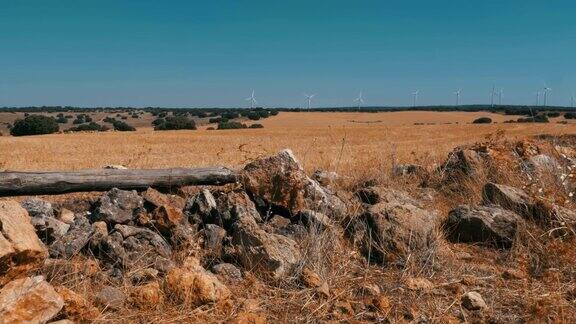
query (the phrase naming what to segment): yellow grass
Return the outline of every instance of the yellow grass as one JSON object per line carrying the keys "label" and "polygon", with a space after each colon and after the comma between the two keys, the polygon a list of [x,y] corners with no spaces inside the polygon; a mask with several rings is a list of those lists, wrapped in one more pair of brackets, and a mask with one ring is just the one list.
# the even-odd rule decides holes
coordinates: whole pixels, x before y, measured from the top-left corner
{"label": "yellow grass", "polygon": [[[426,164],[442,161],[454,146],[477,141],[500,130],[504,130],[504,136],[511,138],[543,133],[572,133],[576,128],[574,124],[558,124],[554,121],[548,124],[506,124],[478,125],[469,123],[479,116],[488,116],[499,122],[506,120],[508,116],[487,113],[439,112],[344,113],[293,113],[283,112],[277,116],[261,121],[265,128],[221,131],[200,129],[195,131],[170,131],[156,132],[149,128],[141,128],[135,132],[79,133],[21,137],[0,136],[0,169],[15,170],[72,170],[101,167],[108,164],[121,164],[133,168],[156,168],[219,165],[238,167],[259,156],[272,154],[284,148],[292,148],[307,170],[321,169],[336,170],[343,174],[352,174],[358,169],[389,167],[393,160],[399,163],[426,160]],[[437,123],[433,125],[412,125],[415,123]]]}

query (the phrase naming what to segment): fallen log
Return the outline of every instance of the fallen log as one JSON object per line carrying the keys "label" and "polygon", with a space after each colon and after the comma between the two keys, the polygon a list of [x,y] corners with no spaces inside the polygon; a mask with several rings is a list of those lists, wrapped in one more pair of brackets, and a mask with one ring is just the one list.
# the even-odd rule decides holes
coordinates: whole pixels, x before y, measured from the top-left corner
{"label": "fallen log", "polygon": [[124,170],[114,169],[87,170],[67,172],[0,172],[0,196],[39,195],[47,195],[74,192],[97,191],[106,191],[114,188],[143,190],[149,187],[158,188],[175,188],[190,185],[220,185],[236,182],[236,172],[223,167],[207,167],[205,168],[142,169],[130,169]]}

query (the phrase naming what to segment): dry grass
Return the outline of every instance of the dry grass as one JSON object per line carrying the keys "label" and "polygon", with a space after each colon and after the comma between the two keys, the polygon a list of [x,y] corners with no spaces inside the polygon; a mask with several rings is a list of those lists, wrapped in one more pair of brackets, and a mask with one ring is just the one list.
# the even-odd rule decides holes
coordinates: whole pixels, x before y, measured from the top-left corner
{"label": "dry grass", "polygon": [[[314,289],[301,287],[296,278],[282,282],[270,282],[249,273],[240,284],[229,284],[234,297],[228,302],[194,308],[185,307],[168,299],[165,303],[146,309],[129,306],[117,312],[103,312],[98,319],[104,322],[186,322],[195,321],[218,322],[230,320],[247,311],[263,315],[272,322],[373,321],[407,322],[425,319],[431,322],[487,321],[516,322],[573,322],[576,318],[576,273],[574,269],[574,241],[550,241],[536,228],[527,228],[511,251],[502,251],[473,245],[448,243],[439,233],[437,252],[425,270],[416,264],[402,268],[369,264],[343,236],[341,227],[325,232],[317,231],[302,243],[304,266],[315,270],[330,286],[330,297],[324,297]],[[426,113],[401,112],[368,114],[346,113],[284,113],[263,121],[265,129],[251,130],[209,131],[205,130],[154,132],[146,128],[132,133],[61,134],[20,138],[0,137],[0,168],[19,170],[35,170],[99,168],[107,164],[123,164],[133,168],[221,165],[238,167],[255,158],[274,153],[284,148],[291,148],[303,163],[308,172],[318,169],[335,170],[345,177],[344,188],[353,188],[363,181],[375,179],[383,185],[405,190],[416,196],[423,194],[417,178],[390,178],[391,167],[398,163],[418,163],[430,170],[440,165],[455,146],[487,140],[518,139],[537,134],[564,134],[576,131],[574,124],[513,124],[473,125],[468,123],[480,116],[489,116],[498,121],[506,120],[506,116],[481,113]],[[439,187],[432,201],[426,203],[426,208],[439,210],[440,220],[458,203],[478,203],[485,177],[462,184],[470,191],[445,192]],[[87,274],[75,269],[71,275],[50,278],[54,284],[61,284],[88,296],[107,280],[104,273]],[[480,291],[490,309],[481,315],[470,314],[460,307],[460,295],[471,290]],[[499,174],[489,174],[490,179],[521,186],[521,179],[511,176],[519,171],[511,169]],[[434,287],[421,289],[407,289],[406,280],[415,277],[426,277]],[[378,285],[390,306],[378,308],[368,287]],[[518,269],[526,278],[506,281],[501,274],[508,269]],[[559,195],[554,184],[538,183],[547,187],[549,196]],[[127,293],[132,289],[131,283],[119,283]],[[533,266],[540,267],[538,276],[531,275]],[[248,307],[252,298],[258,301],[258,307]],[[437,124],[413,126],[415,122]],[[68,195],[80,198],[85,194]],[[181,253],[196,253],[190,250]]]}

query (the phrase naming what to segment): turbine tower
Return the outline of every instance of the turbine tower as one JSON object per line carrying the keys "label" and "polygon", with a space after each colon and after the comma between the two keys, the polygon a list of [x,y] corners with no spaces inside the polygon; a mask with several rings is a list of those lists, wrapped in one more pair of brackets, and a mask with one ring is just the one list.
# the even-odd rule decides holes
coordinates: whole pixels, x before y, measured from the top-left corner
{"label": "turbine tower", "polygon": [[492,91],[490,92],[491,102],[491,106],[494,107],[494,101],[495,89],[495,85],[492,86]]}
{"label": "turbine tower", "polygon": [[362,91],[360,91],[359,95],[355,100],[354,98],[354,102],[357,102],[358,104],[358,111],[360,111],[361,106],[364,102]]}
{"label": "turbine tower", "polygon": [[456,106],[459,106],[460,104],[460,99],[461,89],[459,89],[453,93],[456,95]]}
{"label": "turbine tower", "polygon": [[546,86],[544,87],[544,91],[543,104],[545,108],[547,106],[548,92],[552,90],[552,89]]}
{"label": "turbine tower", "polygon": [[536,94],[536,106],[538,106],[540,102],[540,91],[537,91]]}
{"label": "turbine tower", "polygon": [[417,105],[418,98],[419,92],[419,90],[417,90],[412,93],[413,97],[413,107],[416,107]]}
{"label": "turbine tower", "polygon": [[570,104],[573,109],[574,105],[575,98],[573,93],[570,98]]}
{"label": "turbine tower", "polygon": [[308,110],[310,110],[311,106],[311,102],[312,100],[315,96],[315,94],[307,95],[309,94],[304,93],[304,97],[305,96],[307,100]]}
{"label": "turbine tower", "polygon": [[251,96],[245,99],[246,101],[250,101],[250,107],[251,109],[255,107],[253,106],[258,103],[257,102],[255,98],[255,92],[256,91],[252,90]]}
{"label": "turbine tower", "polygon": [[500,89],[498,93],[498,105],[501,105],[502,103],[503,89]]}

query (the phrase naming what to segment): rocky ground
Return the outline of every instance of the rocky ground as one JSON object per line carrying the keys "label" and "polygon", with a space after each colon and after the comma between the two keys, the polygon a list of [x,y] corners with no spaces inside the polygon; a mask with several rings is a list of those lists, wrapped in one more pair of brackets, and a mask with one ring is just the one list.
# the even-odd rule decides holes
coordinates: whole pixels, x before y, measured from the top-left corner
{"label": "rocky ground", "polygon": [[544,136],[518,141],[492,140],[454,149],[441,166],[397,165],[387,176],[351,181],[332,172],[319,171],[308,177],[290,150],[250,163],[241,171],[238,183],[219,187],[188,187],[169,194],[151,188],[142,192],[113,189],[104,193],[72,194],[55,197],[23,197],[0,201],[0,322],[185,322],[198,321],[248,323],[340,321],[357,322],[572,322],[576,320],[576,269],[574,193],[574,164],[576,160],[576,138]]}

